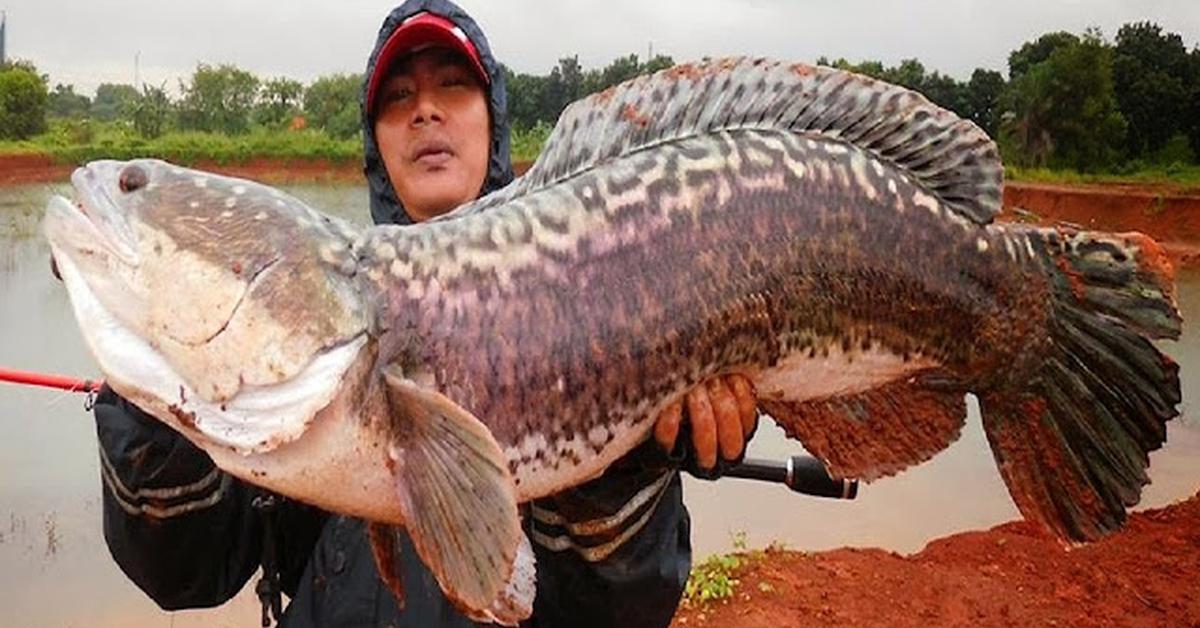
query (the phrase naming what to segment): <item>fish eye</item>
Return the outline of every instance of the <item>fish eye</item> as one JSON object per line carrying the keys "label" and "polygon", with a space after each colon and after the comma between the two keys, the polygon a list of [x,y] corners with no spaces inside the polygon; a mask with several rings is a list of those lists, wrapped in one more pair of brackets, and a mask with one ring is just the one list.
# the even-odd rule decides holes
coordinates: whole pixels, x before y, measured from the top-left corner
{"label": "fish eye", "polygon": [[136,165],[131,165],[124,168],[120,174],[118,183],[121,192],[130,193],[147,185],[148,179],[146,172],[140,167]]}

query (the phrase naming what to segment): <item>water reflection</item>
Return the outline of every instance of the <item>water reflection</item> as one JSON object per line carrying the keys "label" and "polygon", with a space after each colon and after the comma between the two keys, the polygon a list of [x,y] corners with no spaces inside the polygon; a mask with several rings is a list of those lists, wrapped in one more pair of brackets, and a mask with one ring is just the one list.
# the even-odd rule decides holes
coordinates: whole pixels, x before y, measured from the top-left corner
{"label": "water reflection", "polygon": [[[108,554],[100,530],[99,475],[93,424],[78,395],[0,384],[0,531],[0,602],[6,626],[214,626],[249,626],[258,621],[258,608],[251,587],[221,609],[164,614],[125,578]],[[687,479],[685,492],[693,517],[693,538],[698,556],[729,549],[732,532],[746,532],[752,547],[779,540],[794,548],[815,550],[846,545],[877,546],[905,552],[919,549],[927,540],[961,530],[984,528],[1016,517],[980,428],[977,405],[973,404],[963,437],[935,459],[900,476],[863,487],[857,502],[835,502],[797,496],[780,487],[738,480],[710,483]],[[47,247],[39,234],[40,213],[49,194],[66,191],[63,185],[0,189],[0,365],[83,376],[96,373],[71,316],[66,293],[49,273]],[[1168,446],[1151,456],[1153,484],[1145,493],[1144,506],[1159,506],[1196,492],[1200,468],[1200,425],[1186,418],[1171,425]],[[287,190],[317,207],[360,223],[369,222],[365,188],[354,186],[292,186]],[[1163,345],[1182,364],[1185,415],[1192,414],[1189,402],[1200,390],[1200,336],[1189,327],[1182,341]],[[752,456],[781,458],[800,449],[765,421],[749,451]],[[1181,304],[1187,321],[1200,320],[1200,273],[1181,277]]]}

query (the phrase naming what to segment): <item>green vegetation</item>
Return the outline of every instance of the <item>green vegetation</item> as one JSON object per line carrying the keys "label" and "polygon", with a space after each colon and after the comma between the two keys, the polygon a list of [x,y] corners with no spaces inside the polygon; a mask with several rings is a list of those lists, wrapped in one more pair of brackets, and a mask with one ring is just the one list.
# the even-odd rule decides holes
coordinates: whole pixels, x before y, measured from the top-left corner
{"label": "green vegetation", "polygon": [[157,157],[184,164],[192,164],[202,160],[224,163],[242,162],[257,157],[288,159],[326,159],[334,161],[361,160],[361,143],[359,139],[337,140],[318,130],[307,129],[296,131],[280,132],[260,127],[239,135],[199,131],[170,131],[149,139],[128,124],[95,122],[87,120],[53,120],[47,132],[24,141],[0,141],[0,154],[29,153],[47,154],[63,163],[79,163],[100,158],[127,159],[141,157]]}
{"label": "green vegetation", "polygon": [[1129,167],[1118,168],[1107,172],[1081,172],[1070,169],[1024,168],[1017,166],[1006,166],[1005,178],[1009,181],[1047,183],[1076,184],[1165,184],[1185,189],[1200,189],[1200,165],[1175,162],[1165,166],[1146,166],[1137,161]]}
{"label": "green vegetation", "polygon": [[751,560],[760,560],[764,555],[762,551],[747,552],[748,540],[746,531],[736,531],[731,534],[731,543],[735,553],[711,556],[702,563],[693,566],[683,594],[685,604],[694,605],[731,598],[735,593],[740,582],[737,576],[741,568]]}
{"label": "green vegetation", "polygon": [[733,596],[740,582],[736,576],[739,569],[743,564],[743,560],[737,554],[711,555],[706,561],[693,567],[686,584],[683,596],[686,603],[695,605],[729,598]]}
{"label": "green vegetation", "polygon": [[[931,100],[973,121],[998,140],[1012,180],[1071,182],[1171,182],[1191,187],[1200,181],[1200,46],[1188,49],[1181,37],[1147,21],[1123,25],[1110,42],[1095,28],[1081,34],[1050,32],[1018,46],[1009,56],[1007,73],[978,67],[966,82],[928,69],[916,58],[891,67],[872,60],[818,59],[818,63],[858,72],[921,91]],[[355,159],[360,157],[359,120],[360,74],[322,76],[307,86],[286,77],[262,79],[234,66],[199,64],[189,80],[180,82],[177,99],[163,86],[100,85],[92,99],[61,83],[48,90],[49,80],[27,61],[0,66],[0,153],[43,152],[70,163],[98,157],[156,156],[187,162],[203,159],[234,161],[257,157]],[[570,102],[630,78],[671,66],[674,60],[663,55],[644,61],[630,54],[600,68],[584,69],[576,56],[562,57],[546,76],[503,70],[507,84],[514,161],[535,159],[561,110]]]}
{"label": "green vegetation", "polygon": [[48,96],[44,78],[37,74],[36,70],[31,64],[23,63],[0,65],[0,140],[27,137],[41,132],[46,126],[44,113]]}
{"label": "green vegetation", "polygon": [[531,127],[517,125],[513,126],[510,139],[512,158],[514,162],[532,161],[539,155],[542,147],[552,128],[548,123],[539,121]]}

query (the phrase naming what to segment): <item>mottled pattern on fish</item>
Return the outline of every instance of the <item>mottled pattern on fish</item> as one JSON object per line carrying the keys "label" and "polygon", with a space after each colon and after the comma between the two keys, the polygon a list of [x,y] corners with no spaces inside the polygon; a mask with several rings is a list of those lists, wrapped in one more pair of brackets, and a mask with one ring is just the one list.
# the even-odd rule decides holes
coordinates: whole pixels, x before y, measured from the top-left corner
{"label": "mottled pattern on fish", "polygon": [[[76,174],[82,206],[57,198],[47,210],[47,229],[89,344],[113,386],[204,447],[223,470],[328,509],[406,528],[447,595],[469,610],[527,614],[530,569],[513,570],[522,537],[515,503],[559,491],[595,475],[647,436],[658,410],[710,375],[741,371],[755,381],[761,406],[836,473],[871,480],[925,460],[957,438],[965,415],[964,392],[977,393],[988,440],[1016,506],[1066,540],[1091,540],[1119,527],[1147,480],[1148,452],[1160,446],[1180,400],[1178,369],[1149,339],[1178,337],[1180,325],[1164,255],[1147,237],[988,224],[999,209],[1003,170],[995,146],[981,130],[910,91],[840,71],[759,60],[717,60],[637,79],[568,107],[532,170],[508,187],[429,223],[355,231],[263,186],[179,170],[161,162],[94,164]],[[509,590],[521,611],[502,610]]]}
{"label": "mottled pattern on fish", "polygon": [[367,272],[387,295],[386,323],[406,364],[431,369],[441,390],[487,422],[506,451],[518,479],[587,462],[622,433],[644,429],[658,405],[708,376],[735,369],[758,373],[797,353],[815,356],[840,348],[851,361],[860,350],[872,349],[947,366],[963,378],[1035,355],[1048,310],[1047,289],[1027,238],[997,229],[985,229],[950,210],[913,177],[842,141],[747,129],[690,138],[618,159],[487,211],[419,228],[376,229],[363,244]]}

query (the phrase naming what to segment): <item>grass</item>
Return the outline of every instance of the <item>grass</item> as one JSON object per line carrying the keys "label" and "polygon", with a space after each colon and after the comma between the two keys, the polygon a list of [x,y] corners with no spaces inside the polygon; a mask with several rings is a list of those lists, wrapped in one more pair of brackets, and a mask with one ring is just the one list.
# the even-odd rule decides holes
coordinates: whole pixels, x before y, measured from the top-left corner
{"label": "grass", "polygon": [[552,129],[550,125],[540,122],[531,128],[513,127],[510,139],[512,160],[515,162],[535,160],[540,153],[544,144]]}
{"label": "grass", "polygon": [[728,554],[711,556],[702,563],[693,566],[684,590],[684,603],[694,606],[731,598],[736,592],[740,582],[737,576],[743,566],[754,560],[759,560],[763,555],[762,551],[747,552],[747,535],[745,531],[733,532],[731,542],[734,552]]}
{"label": "grass", "polygon": [[1113,172],[1093,173],[1082,173],[1072,170],[1059,169],[1006,167],[1005,178],[1010,181],[1025,182],[1069,184],[1164,184],[1189,188],[1200,188],[1200,165],[1175,163],[1165,166],[1134,166]]}
{"label": "grass", "polygon": [[184,164],[191,164],[202,160],[223,163],[236,163],[256,158],[345,161],[361,159],[361,143],[360,139],[338,140],[318,130],[281,131],[257,128],[241,135],[188,131],[172,131],[152,139],[144,138],[131,128],[118,123],[99,123],[87,121],[60,121],[53,122],[47,132],[27,140],[0,142],[0,154],[45,154],[62,163],[78,163],[101,158],[126,159],[141,157],[157,157]]}

